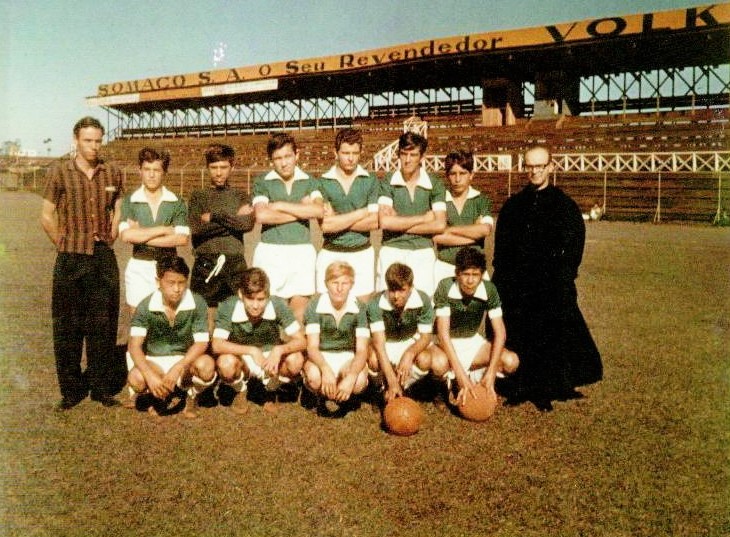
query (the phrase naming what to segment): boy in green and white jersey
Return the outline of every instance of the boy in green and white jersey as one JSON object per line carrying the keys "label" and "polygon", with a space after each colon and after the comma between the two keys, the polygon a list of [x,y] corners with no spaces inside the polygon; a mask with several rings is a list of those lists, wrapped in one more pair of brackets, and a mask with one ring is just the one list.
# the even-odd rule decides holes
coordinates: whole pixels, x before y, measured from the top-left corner
{"label": "boy in green and white jersey", "polygon": [[366,364],[368,351],[369,335],[365,305],[356,298],[351,292],[355,276],[354,271],[350,265],[344,262],[336,261],[327,268],[325,277],[328,293],[320,295],[315,295],[309,303],[305,313],[305,331],[307,339],[307,358],[303,370],[305,386],[316,395],[341,404],[349,400],[353,394],[359,394],[366,388],[368,381]]}
{"label": "boy in green and white jersey", "polygon": [[[460,248],[467,246],[475,247],[484,254],[486,237],[493,231],[494,220],[491,214],[491,200],[472,186],[474,163],[472,152],[460,150],[448,154],[445,159],[445,172],[447,180],[446,205],[447,215],[447,226],[444,232],[432,237],[437,249],[437,258],[434,269],[434,280],[437,284],[444,278],[452,277],[455,273],[455,257]],[[484,277],[489,280],[488,274],[485,270]]]}
{"label": "boy in green and white jersey", "polygon": [[189,268],[181,257],[164,257],[158,262],[156,267],[159,289],[140,302],[131,323],[127,357],[129,387],[136,394],[148,392],[162,402],[172,395],[176,387],[187,391],[186,406],[182,413],[185,418],[197,418],[195,408],[198,394],[216,381],[215,364],[212,357],[206,354],[209,341],[207,325],[207,305],[202,297],[191,292],[188,288]]}
{"label": "boy in green and white jersey", "polygon": [[[387,290],[376,294],[368,303],[367,312],[371,336],[371,344],[373,351],[369,358],[369,367],[371,375],[378,373],[379,380],[385,382],[385,403],[401,395],[415,383],[425,377],[432,369],[431,348],[434,313],[430,299],[424,292],[413,288],[413,271],[406,265],[394,262],[386,271]],[[441,377],[448,369],[444,360],[443,366],[433,371],[436,376]]]}
{"label": "boy in green and white jersey", "polygon": [[433,271],[435,259],[432,236],[444,232],[446,224],[445,187],[438,177],[428,174],[422,166],[428,141],[418,134],[407,132],[399,137],[399,153],[400,169],[389,176],[381,183],[381,193],[379,199],[379,225],[383,231],[381,248],[379,253],[377,290],[386,289],[385,272],[393,262],[401,262],[411,267],[414,272],[414,286],[431,296],[434,290]]}
{"label": "boy in green and white jersey", "polygon": [[[514,372],[520,363],[517,355],[505,348],[506,332],[502,318],[501,302],[496,288],[491,281],[483,279],[486,263],[483,253],[473,247],[464,247],[458,251],[455,260],[455,276],[441,280],[434,295],[438,344],[432,351],[433,361],[446,359],[450,369],[445,376],[447,383],[456,380],[458,387],[457,403],[462,404],[467,396],[473,396],[472,389],[475,384],[481,382],[495,399],[495,377]],[[488,320],[487,338],[478,332],[485,319],[485,313]]]}
{"label": "boy in green and white jersey", "polygon": [[370,240],[370,232],[378,227],[378,206],[379,182],[376,176],[367,172],[359,163],[363,140],[360,130],[346,128],[338,132],[335,141],[335,151],[336,163],[319,180],[319,189],[323,197],[324,205],[324,215],[321,226],[323,234],[323,245],[317,256],[316,269],[316,282],[318,294],[327,292],[324,275],[327,267],[336,260],[348,262],[354,269],[357,276],[352,291],[360,300],[366,301],[373,292],[375,283],[375,253]]}
{"label": "boy in green and white jersey", "polygon": [[[216,364],[221,383],[229,385],[237,394],[230,408],[237,414],[243,414],[247,411],[246,399],[247,381],[252,378],[260,380],[268,392],[274,393],[281,384],[292,382],[300,373],[304,360],[302,351],[306,348],[306,341],[302,327],[283,298],[270,296],[268,277],[264,271],[255,267],[244,269],[237,294],[221,303],[218,309],[212,345],[214,351],[217,355]],[[267,401],[264,405],[264,410],[275,411],[275,401]]]}
{"label": "boy in green and white jersey", "polygon": [[140,174],[142,185],[122,200],[120,223],[118,227],[121,240],[133,245],[132,256],[129,260],[125,272],[125,288],[126,302],[132,313],[140,301],[157,289],[156,272],[156,262],[164,256],[177,256],[176,247],[188,245],[190,232],[187,220],[187,209],[184,201],[166,188],[163,183],[171,158],[167,152],[159,152],[150,148],[143,148],[138,155]]}
{"label": "boy in green and white jersey", "polygon": [[315,291],[315,271],[316,253],[310,234],[310,219],[322,219],[324,213],[322,199],[317,182],[297,166],[299,154],[294,138],[288,134],[280,133],[272,136],[267,145],[267,151],[274,170],[255,180],[253,188],[253,204],[257,223],[261,224],[261,241],[255,248],[252,265],[263,269],[268,275],[271,285],[271,294],[287,299],[297,318],[301,322],[308,299]]}

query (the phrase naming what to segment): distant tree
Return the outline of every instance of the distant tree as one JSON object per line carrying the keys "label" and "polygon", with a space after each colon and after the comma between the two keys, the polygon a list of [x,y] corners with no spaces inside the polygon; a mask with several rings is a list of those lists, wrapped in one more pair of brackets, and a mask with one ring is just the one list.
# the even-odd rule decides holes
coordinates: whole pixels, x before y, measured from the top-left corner
{"label": "distant tree", "polygon": [[0,150],[0,154],[8,156],[13,156],[17,154],[21,151],[21,142],[18,138],[14,141],[4,141],[2,144],[2,149]]}

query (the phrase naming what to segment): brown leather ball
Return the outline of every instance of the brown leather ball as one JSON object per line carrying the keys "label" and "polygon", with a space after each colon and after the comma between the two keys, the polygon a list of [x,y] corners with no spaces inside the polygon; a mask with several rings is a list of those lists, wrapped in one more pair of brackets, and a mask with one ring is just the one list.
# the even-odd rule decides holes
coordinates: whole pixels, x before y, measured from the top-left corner
{"label": "brown leather ball", "polygon": [[383,418],[386,429],[393,434],[401,436],[408,436],[417,433],[423,421],[423,411],[417,402],[405,396],[401,396],[394,399],[389,402],[384,409]]}

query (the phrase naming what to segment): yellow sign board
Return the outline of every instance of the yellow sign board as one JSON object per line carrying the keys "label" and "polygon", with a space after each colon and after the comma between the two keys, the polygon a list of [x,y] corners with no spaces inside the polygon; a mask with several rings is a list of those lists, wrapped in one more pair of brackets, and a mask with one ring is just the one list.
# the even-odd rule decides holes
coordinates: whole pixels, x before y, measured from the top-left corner
{"label": "yellow sign board", "polygon": [[[132,102],[191,98],[276,89],[278,78],[317,73],[337,73],[425,59],[484,53],[491,51],[597,40],[607,40],[634,35],[646,35],[656,32],[691,30],[698,28],[730,25],[730,3],[724,3],[676,10],[616,17],[611,17],[516,30],[465,35],[456,37],[435,39],[391,47],[310,59],[284,61],[236,68],[211,70],[99,85],[96,97],[88,98],[89,104],[108,105]],[[253,81],[262,81],[272,79],[269,84],[254,84]]]}

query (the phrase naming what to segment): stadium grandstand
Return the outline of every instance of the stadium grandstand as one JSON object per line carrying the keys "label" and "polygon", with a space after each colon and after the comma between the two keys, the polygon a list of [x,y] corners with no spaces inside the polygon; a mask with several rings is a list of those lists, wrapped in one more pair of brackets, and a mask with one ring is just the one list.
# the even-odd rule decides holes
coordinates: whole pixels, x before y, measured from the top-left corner
{"label": "stadium grandstand", "polygon": [[[381,176],[397,166],[396,139],[403,130],[416,130],[429,138],[427,167],[439,173],[446,153],[458,147],[473,150],[476,156],[476,185],[493,199],[495,212],[525,182],[520,153],[534,142],[551,146],[557,166],[554,181],[577,201],[586,213],[597,203],[609,219],[720,222],[730,208],[730,147],[728,143],[730,93],[730,4],[725,3],[479,34],[472,34],[337,55],[101,84],[87,104],[102,108],[109,138],[105,155],[123,166],[132,181],[136,180],[136,152],[145,145],[168,149],[173,157],[167,184],[183,196],[207,183],[201,153],[210,142],[230,143],[237,151],[235,185],[250,189],[253,178],[269,167],[264,146],[271,132],[292,130],[300,147],[300,167],[315,175],[331,167],[335,130],[353,125],[364,132],[366,165]],[[39,184],[35,172],[16,181],[21,188]]]}

